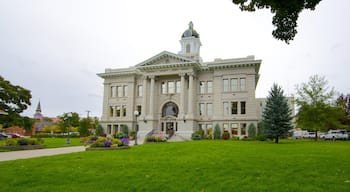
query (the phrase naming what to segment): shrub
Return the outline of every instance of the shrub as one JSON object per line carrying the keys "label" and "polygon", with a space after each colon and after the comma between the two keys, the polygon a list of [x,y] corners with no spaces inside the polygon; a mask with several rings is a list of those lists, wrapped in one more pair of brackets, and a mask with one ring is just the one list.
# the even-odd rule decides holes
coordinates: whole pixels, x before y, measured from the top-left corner
{"label": "shrub", "polygon": [[145,142],[165,142],[167,141],[167,137],[161,134],[154,134],[145,138]]}
{"label": "shrub", "polygon": [[121,141],[122,142],[122,146],[128,146],[129,144],[129,139],[127,138],[122,138]]}
{"label": "shrub", "polygon": [[122,124],[120,128],[121,132],[125,134],[127,138],[129,135],[129,130],[127,125],[123,124]]}
{"label": "shrub", "polygon": [[24,138],[21,138],[17,140],[17,145],[29,145],[30,143],[28,139]]}
{"label": "shrub", "polygon": [[120,139],[128,137],[127,134],[126,134],[122,132],[119,132],[115,134],[114,137]]}
{"label": "shrub", "polygon": [[5,144],[7,146],[12,146],[16,145],[17,142],[16,139],[6,139]]}
{"label": "shrub", "polygon": [[130,139],[134,139],[136,134],[136,131],[130,131],[130,134],[129,132]]}
{"label": "shrub", "polygon": [[222,135],[222,139],[226,140],[230,139],[230,135],[228,131],[225,130],[223,134]]}
{"label": "shrub", "polygon": [[219,124],[216,124],[214,130],[214,139],[221,139],[221,132]]}

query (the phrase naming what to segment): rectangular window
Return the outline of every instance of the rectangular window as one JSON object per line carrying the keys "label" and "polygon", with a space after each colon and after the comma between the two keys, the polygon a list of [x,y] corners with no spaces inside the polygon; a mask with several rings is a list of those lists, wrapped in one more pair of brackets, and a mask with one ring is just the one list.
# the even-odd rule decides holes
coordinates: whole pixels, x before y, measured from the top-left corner
{"label": "rectangular window", "polygon": [[213,85],[212,81],[207,81],[207,93],[212,93],[213,91]]}
{"label": "rectangular window", "polygon": [[109,116],[112,117],[113,117],[113,107],[111,105],[110,107],[109,110],[110,108],[109,112]]}
{"label": "rectangular window", "polygon": [[181,82],[180,81],[176,81],[176,93],[181,93]]}
{"label": "rectangular window", "polygon": [[126,115],[126,105],[123,105],[122,108],[124,118]]}
{"label": "rectangular window", "polygon": [[167,93],[166,86],[166,82],[162,82],[161,88],[161,92],[162,94],[166,94]]}
{"label": "rectangular window", "polygon": [[123,87],[123,96],[126,97],[128,96],[128,86],[126,85],[124,86]]}
{"label": "rectangular window", "polygon": [[224,102],[223,105],[224,116],[225,115],[229,115],[229,103],[228,102]]}
{"label": "rectangular window", "polygon": [[123,95],[122,88],[123,90],[122,86],[117,86],[117,95],[118,97],[122,97]]}
{"label": "rectangular window", "polygon": [[240,89],[241,91],[245,91],[246,87],[246,79],[244,78],[240,78]]}
{"label": "rectangular window", "polygon": [[204,94],[205,92],[205,82],[204,81],[200,81],[200,94]]}
{"label": "rectangular window", "polygon": [[140,115],[141,115],[142,107],[141,105],[137,105],[137,110],[139,114]]}
{"label": "rectangular window", "polygon": [[241,123],[241,135],[246,135],[246,123]]}
{"label": "rectangular window", "polygon": [[107,134],[111,134],[111,131],[112,125],[107,125]]}
{"label": "rectangular window", "polygon": [[233,78],[232,80],[231,78],[231,91],[235,91],[233,92],[238,91],[238,79],[237,78]]}
{"label": "rectangular window", "polygon": [[228,92],[229,90],[229,83],[228,79],[223,79],[223,90],[224,92]]}
{"label": "rectangular window", "polygon": [[247,102],[243,101],[241,103],[240,101],[241,109],[241,114],[246,114],[246,103]]}
{"label": "rectangular window", "polygon": [[111,86],[111,97],[116,97],[116,87],[115,86]]}
{"label": "rectangular window", "polygon": [[140,97],[142,97],[143,91],[143,86],[142,85],[138,85],[138,90],[137,95]]}
{"label": "rectangular window", "polygon": [[237,114],[238,114],[238,102],[231,102],[231,113],[232,115]]}
{"label": "rectangular window", "polygon": [[223,130],[226,131],[228,130],[228,123],[224,123],[223,126]]}
{"label": "rectangular window", "polygon": [[212,116],[212,103],[207,103],[207,116]]}
{"label": "rectangular window", "polygon": [[118,125],[113,125],[113,134],[116,134],[118,131]]}
{"label": "rectangular window", "polygon": [[170,94],[174,94],[175,92],[175,83],[173,81],[169,81],[168,84],[168,93]]}
{"label": "rectangular window", "polygon": [[238,123],[232,123],[231,126],[231,134],[234,135],[238,135]]}
{"label": "rectangular window", "polygon": [[116,106],[116,116],[119,117],[121,116],[121,111],[120,106]]}
{"label": "rectangular window", "polygon": [[205,114],[205,104],[204,103],[200,103],[199,106],[199,115],[202,116]]}

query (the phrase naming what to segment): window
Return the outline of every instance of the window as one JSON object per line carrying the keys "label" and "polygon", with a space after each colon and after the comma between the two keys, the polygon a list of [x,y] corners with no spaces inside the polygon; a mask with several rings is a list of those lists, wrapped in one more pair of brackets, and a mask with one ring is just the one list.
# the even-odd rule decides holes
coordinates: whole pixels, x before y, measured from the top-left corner
{"label": "window", "polygon": [[241,101],[240,103],[241,107],[241,114],[246,114],[246,102],[245,101]]}
{"label": "window", "polygon": [[223,130],[226,131],[228,130],[228,123],[224,123],[223,126]]}
{"label": "window", "polygon": [[138,85],[138,90],[137,94],[140,98],[142,96],[143,92],[143,86],[142,85]]}
{"label": "window", "polygon": [[213,89],[212,84],[213,86],[212,82],[213,81],[207,81],[207,93],[212,93],[213,90],[212,87]]}
{"label": "window", "polygon": [[116,116],[119,117],[121,116],[121,111],[120,106],[116,106]]}
{"label": "window", "polygon": [[231,114],[233,115],[234,114],[238,114],[238,102],[231,102]]}
{"label": "window", "polygon": [[118,125],[113,125],[113,134],[116,134],[118,131]]}
{"label": "window", "polygon": [[190,44],[187,44],[186,47],[186,53],[190,53]]}
{"label": "window", "polygon": [[176,81],[176,93],[181,93],[181,82],[180,81]]}
{"label": "window", "polygon": [[200,81],[200,94],[204,94],[205,92],[205,82],[204,81]]}
{"label": "window", "polygon": [[238,135],[238,123],[232,123],[231,126],[231,134],[234,135]]}
{"label": "window", "polygon": [[207,134],[209,135],[212,134],[212,124],[207,124],[207,128],[206,133]]}
{"label": "window", "polygon": [[111,117],[113,117],[113,108],[114,107],[110,106],[109,115]]}
{"label": "window", "polygon": [[225,115],[229,115],[229,103],[228,102],[224,102],[223,105],[224,116]]}
{"label": "window", "polygon": [[166,86],[166,82],[162,82],[161,88],[161,92],[162,94],[166,94],[167,93]]}
{"label": "window", "polygon": [[231,78],[231,91],[238,91],[238,79],[237,78],[233,78],[232,80]]}
{"label": "window", "polygon": [[111,134],[111,131],[112,125],[107,125],[107,134]]}
{"label": "window", "polygon": [[116,97],[116,87],[115,86],[111,86],[111,97]]}
{"label": "window", "polygon": [[124,86],[123,87],[123,96],[126,97],[128,96],[128,86],[126,85]]}
{"label": "window", "polygon": [[228,80],[229,79],[223,79],[223,90],[224,92],[228,92],[229,90],[229,88],[228,85],[229,87],[228,82],[229,84]]}
{"label": "window", "polygon": [[123,105],[122,108],[124,118],[126,115],[126,105]]}
{"label": "window", "polygon": [[122,86],[117,86],[117,95],[118,97],[122,97],[123,95],[122,90]]}
{"label": "window", "polygon": [[212,103],[207,103],[207,116],[212,116]]}
{"label": "window", "polygon": [[168,84],[168,93],[171,94],[175,93],[175,83],[173,81],[169,81]]}
{"label": "window", "polygon": [[244,78],[240,78],[240,89],[241,91],[245,91],[246,83],[246,79]]}
{"label": "window", "polygon": [[201,116],[205,114],[204,111],[205,113],[205,104],[204,103],[200,103],[199,106],[199,115]]}
{"label": "window", "polygon": [[246,135],[246,123],[241,123],[241,135]]}
{"label": "window", "polygon": [[139,114],[140,115],[141,115],[142,107],[141,105],[137,105],[137,110]]}

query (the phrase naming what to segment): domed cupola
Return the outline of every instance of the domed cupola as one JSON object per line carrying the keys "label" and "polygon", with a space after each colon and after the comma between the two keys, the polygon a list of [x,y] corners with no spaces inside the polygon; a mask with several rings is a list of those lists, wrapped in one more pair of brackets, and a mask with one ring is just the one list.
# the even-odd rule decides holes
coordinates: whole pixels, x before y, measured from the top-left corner
{"label": "domed cupola", "polygon": [[193,25],[192,20],[189,24],[189,28],[182,34],[182,38],[187,37],[192,37],[199,38],[199,34],[196,32],[197,31],[193,29]]}
{"label": "domed cupola", "polygon": [[189,24],[189,28],[182,34],[182,37],[180,41],[181,46],[181,50],[178,54],[192,59],[197,61],[201,62],[202,60],[200,56],[200,46],[202,45],[200,41],[199,34],[194,30],[192,20]]}

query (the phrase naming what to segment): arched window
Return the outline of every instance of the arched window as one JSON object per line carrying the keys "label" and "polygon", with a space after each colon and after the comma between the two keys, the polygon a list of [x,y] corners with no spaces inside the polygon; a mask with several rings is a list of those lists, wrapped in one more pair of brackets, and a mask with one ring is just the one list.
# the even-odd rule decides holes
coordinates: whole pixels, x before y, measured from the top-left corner
{"label": "arched window", "polygon": [[162,117],[169,116],[173,116],[177,117],[178,115],[178,107],[175,103],[171,102],[166,103],[163,107],[162,112]]}
{"label": "arched window", "polygon": [[188,45],[187,43],[186,48],[186,53],[190,53],[190,48],[191,48],[189,43]]}

